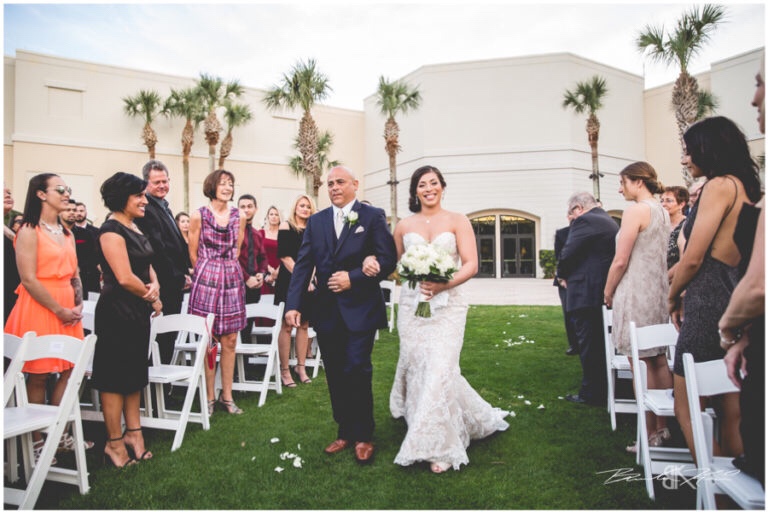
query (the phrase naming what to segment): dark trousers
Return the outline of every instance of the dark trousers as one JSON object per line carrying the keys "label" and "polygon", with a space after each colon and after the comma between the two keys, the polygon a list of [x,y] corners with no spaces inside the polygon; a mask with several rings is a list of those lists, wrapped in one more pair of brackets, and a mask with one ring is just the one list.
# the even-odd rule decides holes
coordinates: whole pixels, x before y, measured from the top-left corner
{"label": "dark trousers", "polygon": [[334,419],[338,425],[338,438],[354,442],[371,442],[375,424],[373,414],[372,374],[371,354],[376,330],[361,332],[349,332],[343,323],[338,321],[336,329],[326,332],[316,332],[326,374]]}
{"label": "dark trousers", "polygon": [[740,428],[743,444],[746,466],[741,468],[746,472],[754,476],[764,485],[765,461],[765,348],[764,317],[760,317],[753,325],[750,335],[750,343],[744,354],[747,361],[747,376],[743,379],[740,397],[741,419]]}
{"label": "dark trousers", "polygon": [[[160,298],[163,306],[162,311],[164,315],[177,314],[181,312],[181,307],[184,293],[183,289],[184,283],[184,278],[182,275],[181,279],[171,279],[167,282],[160,281]],[[158,334],[157,338],[161,361],[164,364],[170,364],[173,354],[175,341],[177,336],[176,332]]]}
{"label": "dark trousers", "polygon": [[569,347],[575,352],[579,353],[579,344],[576,335],[571,315],[566,309],[566,298],[567,292],[566,288],[558,286],[559,296],[564,317],[564,321]]}
{"label": "dark trousers", "polygon": [[575,333],[579,343],[579,351],[583,374],[579,395],[583,399],[589,402],[601,404],[607,403],[607,376],[606,371],[605,348],[603,336],[603,330],[602,311],[600,306],[577,309],[571,312]]}

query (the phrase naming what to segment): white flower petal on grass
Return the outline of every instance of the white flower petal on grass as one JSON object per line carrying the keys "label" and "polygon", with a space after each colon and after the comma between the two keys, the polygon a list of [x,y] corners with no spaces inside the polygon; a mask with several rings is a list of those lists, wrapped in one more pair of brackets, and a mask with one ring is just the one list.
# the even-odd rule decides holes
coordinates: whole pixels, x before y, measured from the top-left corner
{"label": "white flower petal on grass", "polygon": [[525,397],[522,395],[518,395],[517,397],[518,399],[522,399]]}
{"label": "white flower petal on grass", "polygon": [[538,406],[538,409],[545,409],[545,406],[542,404]]}
{"label": "white flower petal on grass", "polygon": [[293,467],[296,468],[302,468],[302,460],[300,457],[296,457],[293,461]]}
{"label": "white flower petal on grass", "polygon": [[251,461],[255,461],[256,457],[254,455],[251,460]]}
{"label": "white flower petal on grass", "polygon": [[515,412],[510,410],[509,412],[509,416],[512,417],[516,417],[516,413]]}
{"label": "white flower petal on grass", "polygon": [[562,400],[565,398],[562,396],[558,396],[559,401],[560,400]]}
{"label": "white flower petal on grass", "polygon": [[275,437],[273,438],[271,438],[270,441],[272,444],[279,442],[279,438]]}
{"label": "white flower petal on grass", "polygon": [[529,400],[525,400],[524,403],[527,405],[531,405],[531,402]]}
{"label": "white flower petal on grass", "polygon": [[273,470],[276,472],[280,473],[284,471],[284,468],[283,468],[279,466],[278,466]]}
{"label": "white flower petal on grass", "polygon": [[297,444],[297,450],[301,451],[299,450],[301,450],[301,445],[299,444],[301,443]]}

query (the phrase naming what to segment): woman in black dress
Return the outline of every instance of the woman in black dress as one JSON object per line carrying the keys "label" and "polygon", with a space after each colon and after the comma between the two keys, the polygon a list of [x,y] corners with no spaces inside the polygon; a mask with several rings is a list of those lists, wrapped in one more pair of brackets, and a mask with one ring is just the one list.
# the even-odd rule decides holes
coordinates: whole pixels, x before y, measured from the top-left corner
{"label": "woman in black dress", "polygon": [[[162,304],[159,299],[159,283],[150,262],[154,253],[148,240],[133,222],[136,217],[143,217],[147,200],[144,193],[147,182],[133,175],[118,172],[103,183],[101,191],[105,206],[112,212],[111,217],[100,227],[101,262],[104,283],[95,313],[95,332],[98,337],[94,358],[92,383],[100,392],[107,437],[104,459],[119,467],[152,457],[152,453],[145,449],[140,423],[140,392],[148,383],[148,354],[150,323],[150,315],[156,316],[162,311]],[[121,416],[125,418],[126,431],[121,431]],[[128,447],[134,452],[129,454]]]}
{"label": "woman in black dress", "polygon": [[[286,222],[281,223],[278,235],[278,243],[277,252],[281,262],[275,289],[274,304],[286,301],[287,292],[295,262],[309,217],[316,212],[315,204],[308,195],[301,195],[294,201]],[[278,340],[282,384],[288,388],[297,387],[290,373],[289,362],[292,326],[288,325],[283,318],[281,331]],[[305,371],[305,362],[308,345],[308,322],[304,321],[297,329],[295,347],[297,362],[295,369],[300,381],[305,384],[311,382]],[[308,291],[312,292],[314,288],[311,283]]]}

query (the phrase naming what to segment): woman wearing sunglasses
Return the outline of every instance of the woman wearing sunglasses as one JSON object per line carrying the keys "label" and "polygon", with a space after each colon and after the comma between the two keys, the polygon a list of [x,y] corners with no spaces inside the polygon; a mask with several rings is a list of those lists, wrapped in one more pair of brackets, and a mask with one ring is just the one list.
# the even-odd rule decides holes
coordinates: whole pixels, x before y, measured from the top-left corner
{"label": "woman wearing sunglasses", "polygon": [[[22,227],[18,231],[15,242],[16,262],[22,283],[17,289],[17,301],[5,325],[5,332],[21,337],[28,331],[35,331],[38,335],[63,334],[83,339],[82,319],[82,287],[78,270],[74,236],[59,221],[59,214],[67,208],[71,192],[61,177],[54,174],[46,173],[33,177],[29,183],[24,210]],[[62,359],[48,358],[27,362],[22,369],[27,375],[27,391],[30,403],[45,403],[47,381],[54,372],[61,376],[56,382],[50,400],[53,405],[58,405],[69,378],[72,364]],[[58,447],[63,450],[74,449],[74,438],[66,431]],[[44,443],[41,432],[33,434],[35,459],[39,457]],[[87,448],[92,447],[93,443],[87,442]]]}

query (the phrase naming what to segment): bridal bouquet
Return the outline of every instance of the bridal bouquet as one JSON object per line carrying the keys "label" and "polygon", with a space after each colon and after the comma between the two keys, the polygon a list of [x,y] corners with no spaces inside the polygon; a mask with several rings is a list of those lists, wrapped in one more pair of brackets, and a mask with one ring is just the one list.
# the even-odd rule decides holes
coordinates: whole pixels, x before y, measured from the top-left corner
{"label": "bridal bouquet", "polygon": [[[410,288],[414,290],[418,283],[423,281],[436,282],[448,282],[457,270],[454,259],[447,253],[442,251],[430,244],[411,245],[402,256],[397,269],[402,283],[408,282]],[[431,308],[427,296],[422,294],[416,309],[415,315],[426,318],[431,317]]]}

